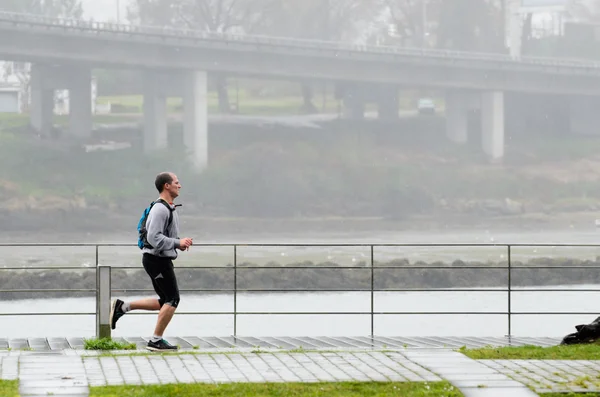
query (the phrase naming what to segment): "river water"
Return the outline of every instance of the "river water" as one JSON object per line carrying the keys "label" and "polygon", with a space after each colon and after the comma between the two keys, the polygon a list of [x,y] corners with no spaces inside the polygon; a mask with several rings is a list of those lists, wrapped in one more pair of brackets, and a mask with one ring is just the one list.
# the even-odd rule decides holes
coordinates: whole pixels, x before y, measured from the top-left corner
{"label": "river water", "polygon": [[[502,336],[508,333],[508,315],[461,314],[435,315],[430,314],[382,315],[374,316],[375,335],[390,336]],[[301,336],[370,335],[371,315],[333,314],[303,315],[237,315],[237,334],[241,336]],[[507,312],[507,291],[489,292],[378,292],[374,294],[374,311],[380,312]],[[237,312],[371,312],[371,292],[319,293],[240,293],[237,297]],[[233,312],[233,294],[194,295],[184,294],[178,311],[168,329],[168,335],[187,336],[225,336],[233,334],[233,315],[205,315],[183,314],[187,312]],[[95,332],[95,317],[91,315],[46,315],[42,316],[2,316],[2,337],[92,337]],[[512,312],[598,312],[598,292],[573,291],[564,292],[512,292],[511,308]],[[596,315],[535,315],[512,315],[512,336],[561,336],[574,331],[574,325],[591,322]],[[0,303],[0,313],[95,312],[95,298],[65,298],[52,300],[34,299]],[[150,336],[156,320],[156,313],[140,312],[145,314],[128,314],[120,320],[113,336]],[[575,287],[561,286],[553,288],[583,288],[600,290],[600,285],[582,285]]]}

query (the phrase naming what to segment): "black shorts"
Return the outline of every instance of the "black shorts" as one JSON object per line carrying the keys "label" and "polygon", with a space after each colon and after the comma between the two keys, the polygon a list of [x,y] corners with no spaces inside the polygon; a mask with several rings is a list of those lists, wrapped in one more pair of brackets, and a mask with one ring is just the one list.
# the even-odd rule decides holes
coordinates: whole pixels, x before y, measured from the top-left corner
{"label": "black shorts", "polygon": [[146,253],[144,253],[142,259],[142,263],[147,273],[150,277],[154,288],[159,297],[159,303],[161,308],[164,304],[166,304],[176,308],[178,306],[180,299],[179,290],[174,270],[173,262],[170,258],[160,257]]}

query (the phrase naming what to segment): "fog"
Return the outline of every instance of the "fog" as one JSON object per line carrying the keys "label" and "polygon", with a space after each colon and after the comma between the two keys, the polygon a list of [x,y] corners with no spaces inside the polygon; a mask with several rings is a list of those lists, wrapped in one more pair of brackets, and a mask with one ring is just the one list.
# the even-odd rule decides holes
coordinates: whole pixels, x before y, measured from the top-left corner
{"label": "fog", "polygon": [[[597,62],[600,15],[597,0],[556,2],[495,0],[313,0],[300,2],[285,0],[33,0],[0,0],[3,13],[0,34],[0,192],[0,241],[57,242],[136,241],[135,227],[144,208],[155,198],[154,175],[165,170],[176,172],[182,183],[182,233],[195,235],[200,241],[475,242],[594,242],[599,189],[598,126],[599,85],[598,65],[568,64],[544,68],[556,61]],[[116,26],[90,24],[83,30],[69,29],[63,39],[42,32],[40,23],[65,24],[57,20],[36,21],[35,16],[122,24],[135,33],[112,36]],[[151,41],[172,34],[197,37],[197,41]],[[30,29],[8,23],[13,18],[27,19]],[[102,29],[96,40],[85,29]],[[86,107],[87,94],[91,94],[91,115]]]}
{"label": "fog", "polygon": [[[600,225],[600,0],[27,0],[0,0],[0,269],[0,298],[3,315],[18,312],[8,337],[69,332],[38,323],[45,307],[62,302],[73,312],[93,307],[97,265],[111,265],[113,293],[129,297],[150,289],[140,263],[136,227],[144,209],[159,195],[153,184],[158,172],[173,171],[181,181],[180,236],[193,236],[195,247],[177,257],[177,275],[184,293],[183,310],[257,310],[275,302],[283,310],[312,311],[335,310],[342,301],[356,310],[427,311],[421,322],[397,314],[378,324],[377,333],[401,335],[452,323],[438,333],[505,334],[504,312],[490,321],[464,322],[430,314],[442,310],[527,310],[563,311],[540,326],[540,316],[520,316],[513,329],[521,335],[562,335],[590,318],[581,312],[580,293],[596,293],[600,281],[598,247],[506,247],[501,244],[596,244]],[[369,331],[369,322],[311,321],[316,317],[250,317],[251,321],[240,320],[238,330],[255,334]],[[487,244],[483,247],[330,247],[305,247],[315,244]],[[231,317],[214,324],[201,315],[204,333],[231,333]],[[71,321],[71,334],[93,334],[92,321]],[[16,243],[87,243],[86,247],[24,246]],[[97,243],[117,243],[130,245],[93,247]],[[253,242],[272,246],[243,246]]]}

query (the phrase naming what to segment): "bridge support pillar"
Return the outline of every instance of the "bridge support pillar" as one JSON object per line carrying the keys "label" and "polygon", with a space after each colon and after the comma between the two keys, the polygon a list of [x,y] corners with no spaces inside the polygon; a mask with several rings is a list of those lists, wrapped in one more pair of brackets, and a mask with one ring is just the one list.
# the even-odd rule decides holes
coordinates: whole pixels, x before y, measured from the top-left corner
{"label": "bridge support pillar", "polygon": [[378,117],[380,120],[391,121],[397,120],[399,116],[399,102],[398,87],[393,86],[381,88],[378,97]]}
{"label": "bridge support pillar", "polygon": [[191,161],[195,170],[200,171],[204,170],[208,164],[208,140],[207,89],[207,72],[195,71],[186,73],[185,79],[183,99],[184,105],[184,138],[185,146],[191,157]]}
{"label": "bridge support pillar", "polygon": [[166,95],[163,89],[158,73],[150,72],[145,72],[144,77],[144,98],[143,102],[144,122],[144,153],[149,154],[153,152],[167,148],[167,118]]}
{"label": "bridge support pillar", "polygon": [[446,133],[448,138],[453,142],[463,144],[468,142],[468,120],[469,100],[470,100],[468,92],[457,90],[450,90],[446,92],[445,114],[446,112]]}
{"label": "bridge support pillar", "polygon": [[74,69],[70,72],[69,93],[69,132],[71,136],[82,138],[87,138],[91,136],[93,126],[92,115],[92,90],[91,86],[92,82],[91,73],[91,69]]}
{"label": "bridge support pillar", "polygon": [[30,124],[35,131],[44,136],[49,136],[53,126],[54,102],[54,90],[47,87],[44,81],[44,74],[41,67],[33,63],[31,73],[31,81],[30,85],[31,91],[30,118]]}
{"label": "bridge support pillar", "polygon": [[497,161],[501,159],[504,155],[504,93],[499,91],[482,92],[481,104],[482,148],[485,154],[489,156],[490,160]]}
{"label": "bridge support pillar", "polygon": [[366,99],[361,92],[358,84],[353,84],[347,83],[337,87],[339,97],[343,98],[343,108],[342,117],[345,119],[362,120],[365,116]]}

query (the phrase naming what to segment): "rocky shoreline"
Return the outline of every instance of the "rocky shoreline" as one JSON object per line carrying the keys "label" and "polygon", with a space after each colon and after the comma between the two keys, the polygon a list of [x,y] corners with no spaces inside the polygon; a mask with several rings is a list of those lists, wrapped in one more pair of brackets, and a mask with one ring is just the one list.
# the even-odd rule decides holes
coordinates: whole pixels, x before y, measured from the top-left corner
{"label": "rocky shoreline", "polygon": [[[451,263],[437,262],[426,263],[419,261],[411,263],[406,259],[398,259],[393,261],[377,263],[373,271],[373,285],[376,290],[415,289],[498,288],[506,289],[508,285],[508,270],[506,261],[490,262],[465,262],[458,260]],[[308,261],[283,266],[275,262],[268,263],[269,267],[282,267],[278,269],[264,269],[250,262],[237,264],[237,290],[287,290],[291,291],[304,290],[316,291],[325,290],[340,290],[359,291],[370,290],[372,269],[364,261],[351,268],[335,269],[318,267],[339,267],[335,262],[315,263]],[[95,296],[96,275],[94,269],[72,270],[19,271],[11,270],[0,272],[0,290],[8,290],[12,292],[0,292],[0,300],[15,300],[41,298],[82,297]],[[600,284],[600,257],[593,261],[568,258],[536,258],[525,262],[514,261],[511,265],[511,287],[593,284]],[[234,269],[231,264],[219,269],[175,268],[181,290],[188,290],[181,294],[218,293],[214,290],[232,290],[234,286]],[[128,270],[112,268],[112,288],[118,296],[137,295],[150,288],[147,274],[142,270]],[[34,292],[35,289],[67,289],[71,291],[51,292]],[[587,269],[569,269],[575,266],[599,267]],[[539,268],[547,266],[562,267],[555,269]],[[299,266],[308,268],[298,269],[285,269]],[[14,292],[19,290],[28,290],[28,292]],[[524,266],[531,266],[534,268],[520,268]]]}

